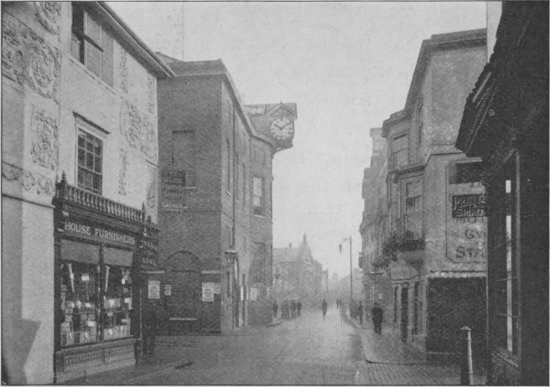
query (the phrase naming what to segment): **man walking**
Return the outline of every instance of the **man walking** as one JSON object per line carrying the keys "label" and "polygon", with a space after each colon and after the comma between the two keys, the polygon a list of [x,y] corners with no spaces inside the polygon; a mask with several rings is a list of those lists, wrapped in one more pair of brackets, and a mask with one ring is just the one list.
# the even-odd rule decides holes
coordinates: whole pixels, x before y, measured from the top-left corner
{"label": "man walking", "polygon": [[322,308],[323,318],[327,317],[326,316],[327,310],[327,303],[325,299],[323,299],[322,304]]}
{"label": "man walking", "polygon": [[363,322],[363,306],[362,301],[359,301],[358,311],[360,323],[361,326]]}
{"label": "man walking", "polygon": [[297,309],[297,316],[299,317],[301,316],[301,312],[302,304],[299,298],[296,305]]}
{"label": "man walking", "polygon": [[277,318],[278,309],[278,305],[276,301],[276,299],[273,304],[273,317]]}
{"label": "man walking", "polygon": [[382,333],[382,329],[381,327],[383,319],[383,314],[384,312],[377,302],[375,302],[373,307],[371,310],[372,318],[374,326],[375,333],[380,334]]}
{"label": "man walking", "polygon": [[290,302],[291,318],[295,318],[296,316],[296,302],[293,298]]}

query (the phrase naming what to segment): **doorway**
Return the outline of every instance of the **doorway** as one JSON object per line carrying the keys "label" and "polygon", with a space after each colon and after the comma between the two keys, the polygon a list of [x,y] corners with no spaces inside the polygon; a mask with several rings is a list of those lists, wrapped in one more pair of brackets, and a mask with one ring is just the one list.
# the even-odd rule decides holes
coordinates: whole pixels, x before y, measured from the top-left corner
{"label": "doorway", "polygon": [[407,342],[408,336],[408,287],[403,287],[401,290],[401,337],[403,342]]}

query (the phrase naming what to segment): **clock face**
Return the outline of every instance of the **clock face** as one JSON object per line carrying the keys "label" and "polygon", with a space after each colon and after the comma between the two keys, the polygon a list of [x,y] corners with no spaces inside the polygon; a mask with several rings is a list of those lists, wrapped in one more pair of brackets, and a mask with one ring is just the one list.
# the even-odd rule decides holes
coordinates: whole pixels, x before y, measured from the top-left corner
{"label": "clock face", "polygon": [[293,129],[293,124],[288,118],[284,117],[282,118],[275,119],[272,123],[270,127],[270,131],[272,135],[276,138],[280,140],[284,140],[289,138],[292,136],[294,128]]}

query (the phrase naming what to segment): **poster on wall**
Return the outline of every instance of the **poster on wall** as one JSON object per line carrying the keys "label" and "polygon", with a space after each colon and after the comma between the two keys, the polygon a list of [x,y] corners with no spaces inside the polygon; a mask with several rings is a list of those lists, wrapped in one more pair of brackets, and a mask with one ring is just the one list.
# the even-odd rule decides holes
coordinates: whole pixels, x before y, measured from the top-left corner
{"label": "poster on wall", "polygon": [[165,285],[165,287],[164,292],[165,296],[171,296],[171,286],[172,285],[169,284]]}
{"label": "poster on wall", "polygon": [[202,284],[202,301],[205,302],[213,302],[214,300],[214,295],[215,283],[207,282],[203,283]]}
{"label": "poster on wall", "polygon": [[149,280],[151,281],[148,281],[148,299],[160,299],[160,281],[153,280]]}
{"label": "poster on wall", "polygon": [[219,283],[214,283],[214,294],[221,294],[221,284]]}

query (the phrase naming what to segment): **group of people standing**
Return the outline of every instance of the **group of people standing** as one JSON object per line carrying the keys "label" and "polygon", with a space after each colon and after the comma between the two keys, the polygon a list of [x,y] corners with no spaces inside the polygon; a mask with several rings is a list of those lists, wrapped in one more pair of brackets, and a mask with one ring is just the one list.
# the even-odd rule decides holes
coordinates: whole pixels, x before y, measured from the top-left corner
{"label": "group of people standing", "polygon": [[[302,304],[300,299],[296,300],[292,299],[293,300],[284,300],[281,305],[281,317],[287,319],[293,318],[302,316],[301,315]],[[273,316],[277,318],[279,305],[278,307],[277,301],[274,301],[273,306]]]}
{"label": "group of people standing", "polygon": [[[384,311],[376,301],[371,309],[371,314],[374,327],[375,333],[382,334],[382,327],[381,329],[383,319],[383,315]],[[358,307],[358,315],[361,326],[363,322],[363,318],[364,308],[362,302],[360,300]]]}

